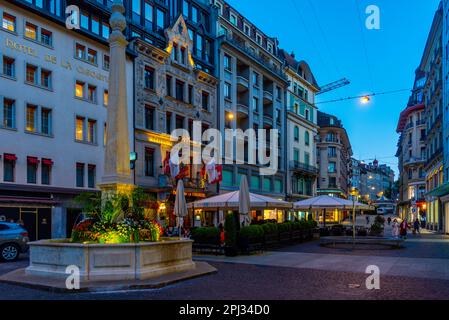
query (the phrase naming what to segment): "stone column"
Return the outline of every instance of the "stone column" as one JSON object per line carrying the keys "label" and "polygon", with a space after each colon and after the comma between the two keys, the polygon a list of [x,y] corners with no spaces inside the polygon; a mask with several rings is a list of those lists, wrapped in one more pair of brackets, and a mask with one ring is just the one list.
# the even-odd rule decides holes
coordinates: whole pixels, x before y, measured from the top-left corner
{"label": "stone column", "polygon": [[111,192],[126,192],[132,189],[132,183],[129,154],[130,154],[128,123],[127,89],[126,68],[126,48],[128,43],[122,31],[126,28],[126,20],[123,14],[125,11],[122,0],[114,0],[110,22],[112,32],[109,39],[110,47],[109,99],[109,104],[107,110],[107,141],[105,149],[104,168],[104,174],[101,181],[100,187],[104,194]]}
{"label": "stone column", "polygon": [[52,224],[51,229],[51,233],[52,239],[59,239],[66,238],[67,236],[66,228],[67,224],[67,209],[63,207],[53,207],[51,210],[51,222]]}

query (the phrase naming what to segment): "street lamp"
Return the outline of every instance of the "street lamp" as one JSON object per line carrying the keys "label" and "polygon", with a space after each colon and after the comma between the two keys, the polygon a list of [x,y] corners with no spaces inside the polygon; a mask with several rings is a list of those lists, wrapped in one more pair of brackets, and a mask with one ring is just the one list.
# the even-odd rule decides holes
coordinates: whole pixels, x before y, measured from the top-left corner
{"label": "street lamp", "polygon": [[370,101],[371,100],[369,96],[362,96],[360,100],[362,104],[368,104]]}
{"label": "street lamp", "polygon": [[352,196],[353,206],[353,242],[353,246],[355,246],[355,240],[356,228],[355,226],[356,222],[355,209],[355,205],[356,199],[359,195],[359,191],[356,187],[352,187],[350,190],[350,195]]}

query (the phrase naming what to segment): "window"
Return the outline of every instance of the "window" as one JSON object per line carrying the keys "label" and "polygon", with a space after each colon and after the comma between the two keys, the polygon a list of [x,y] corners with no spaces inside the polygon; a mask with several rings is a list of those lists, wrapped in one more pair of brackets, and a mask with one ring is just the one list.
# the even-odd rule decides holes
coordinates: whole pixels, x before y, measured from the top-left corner
{"label": "window", "polygon": [[300,127],[296,126],[294,128],[294,141],[299,142],[299,128]]}
{"label": "window", "polygon": [[189,2],[185,0],[183,0],[183,14],[186,19],[189,17]]}
{"label": "window", "polygon": [[308,146],[310,145],[310,134],[307,130],[305,133],[305,145]]}
{"label": "window", "polygon": [[306,120],[309,120],[310,122],[310,112],[307,108],[305,111],[305,116]]}
{"label": "window", "polygon": [[87,12],[83,11],[81,11],[81,19],[80,23],[82,28],[88,30],[89,30],[89,14]]}
{"label": "window", "polygon": [[108,55],[104,55],[103,60],[103,67],[105,70],[109,70],[110,68],[110,56]]}
{"label": "window", "polygon": [[259,190],[260,186],[260,177],[258,176],[253,176],[255,175],[251,176],[251,182],[250,184],[252,189],[257,190]]}
{"label": "window", "polygon": [[329,181],[328,186],[330,188],[336,188],[337,186],[337,182],[336,177],[329,177]]}
{"label": "window", "polygon": [[155,73],[153,68],[146,66],[145,69],[144,74],[145,88],[148,89],[154,90],[154,81]]}
{"label": "window", "polygon": [[3,99],[3,121],[2,125],[4,128],[15,129],[15,101],[10,99],[4,98]]}
{"label": "window", "polygon": [[223,61],[224,65],[224,68],[229,71],[232,71],[231,62],[231,57],[227,55],[224,55]]}
{"label": "window", "polygon": [[104,22],[102,24],[102,37],[105,39],[109,39],[110,33],[110,27],[108,23]]}
{"label": "window", "polygon": [[230,17],[230,22],[234,25],[236,26],[237,24],[237,17],[233,14],[231,12]]}
{"label": "window", "polygon": [[27,183],[34,184],[38,183],[37,182],[37,173],[38,159],[34,157],[28,157],[27,160]]}
{"label": "window", "polygon": [[27,64],[26,67],[26,82],[34,84],[37,84],[37,67],[29,64]]}
{"label": "window", "polygon": [[181,47],[181,64],[185,65],[186,63],[186,49],[183,47]]}
{"label": "window", "polygon": [[88,122],[87,141],[89,143],[94,144],[97,142],[96,135],[96,128],[97,124],[96,120],[93,120],[89,119]]}
{"label": "window", "polygon": [[184,89],[185,83],[179,80],[176,80],[176,99],[180,101],[184,101]]}
{"label": "window", "polygon": [[175,128],[178,129],[183,129],[184,127],[184,117],[177,115],[176,114]]}
{"label": "window", "polygon": [[224,86],[224,97],[228,99],[231,99],[231,84],[227,83],[225,83]]}
{"label": "window", "polygon": [[77,43],[76,45],[75,54],[76,58],[80,59],[85,60],[85,55],[86,47],[82,45]]}
{"label": "window", "polygon": [[41,86],[47,88],[47,89],[51,89],[52,85],[52,72],[48,70],[41,69]]}
{"label": "window", "polygon": [[255,72],[253,72],[252,75],[252,79],[253,85],[254,85],[258,86],[259,84],[259,74]]}
{"label": "window", "polygon": [[209,93],[208,93],[204,91],[202,91],[202,108],[203,110],[207,110],[208,112],[209,108]]}
{"label": "window", "polygon": [[36,41],[37,39],[38,30],[37,26],[28,22],[26,22],[25,27],[25,37],[29,39],[34,40]]}
{"label": "window", "polygon": [[201,35],[199,34],[197,34],[196,39],[196,55],[201,58],[202,58],[203,54],[202,48],[203,46],[203,39]]}
{"label": "window", "polygon": [[96,174],[96,166],[91,164],[89,164],[88,167],[88,188],[95,188]]}
{"label": "window", "polygon": [[152,30],[153,28],[153,6],[149,3],[146,0],[144,5],[145,15],[145,26],[150,29]]}
{"label": "window", "polygon": [[171,133],[171,124],[172,114],[169,112],[167,112],[166,115],[166,133],[169,134]]}
{"label": "window", "polygon": [[52,32],[51,32],[47,30],[42,28],[41,31],[41,43],[47,46],[52,46]]}
{"label": "window", "polygon": [[178,44],[175,42],[173,42],[172,53],[172,60],[176,61],[177,63],[178,61]]}
{"label": "window", "polygon": [[253,97],[252,102],[252,108],[253,112],[258,112],[259,104],[259,99],[257,97]]}
{"label": "window", "polygon": [[7,77],[15,78],[15,59],[4,56],[3,57],[3,71],[2,71],[4,76],[9,76]]}
{"label": "window", "polygon": [[141,6],[141,0],[132,0],[131,5],[132,13],[132,17],[133,21],[140,24]]}
{"label": "window", "polygon": [[15,155],[9,154],[4,154],[3,159],[3,168],[4,174],[3,178],[5,182],[14,182],[15,178],[15,163],[17,159]]}
{"label": "window", "polygon": [[82,163],[77,163],[76,166],[76,187],[82,188],[83,186],[84,188],[84,166],[86,166]]}
{"label": "window", "polygon": [[328,165],[328,172],[331,173],[336,173],[336,163],[334,162],[329,162]]}
{"label": "window", "polygon": [[158,30],[163,30],[165,26],[165,15],[163,10],[157,9],[157,26]]}
{"label": "window", "polygon": [[149,148],[145,148],[145,160],[144,158],[145,164],[144,163],[145,169],[145,176],[149,177],[153,177],[155,175],[154,160],[154,149]]}
{"label": "window", "polygon": [[262,45],[262,38],[258,33],[256,36],[256,42],[260,45]]}
{"label": "window", "polygon": [[192,105],[193,105],[194,101],[194,94],[193,87],[192,85],[188,85],[188,103]]}
{"label": "window", "polygon": [[336,147],[328,147],[328,157],[335,157],[337,156]]}
{"label": "window", "polygon": [[172,77],[168,75],[166,77],[166,95],[168,96],[172,96]]}
{"label": "window", "polygon": [[37,106],[35,105],[28,104],[26,108],[26,131],[33,132],[37,132]]}
{"label": "window", "polygon": [[266,191],[271,191],[271,179],[269,178],[264,177],[263,180],[263,190]]}
{"label": "window", "polygon": [[96,87],[92,85],[88,85],[87,96],[87,100],[88,100],[93,103],[96,103],[97,99],[96,98]]}
{"label": "window", "polygon": [[50,109],[45,108],[41,108],[41,133],[47,135],[51,135],[52,133],[52,110]]}
{"label": "window", "polygon": [[104,90],[103,97],[103,104],[104,106],[108,106],[108,90]]}
{"label": "window", "polygon": [[7,12],[3,12],[2,27],[2,28],[12,32],[16,32],[16,17],[6,13]]}
{"label": "window", "polygon": [[99,35],[100,33],[100,22],[98,17],[94,16],[92,16],[91,21],[91,31],[96,34]]}
{"label": "window", "polygon": [[51,175],[52,161],[49,159],[42,159],[41,172],[41,184],[46,185],[50,185]]}
{"label": "window", "polygon": [[85,83],[80,81],[76,81],[75,89],[75,93],[76,97],[80,98],[84,98],[84,89]]}
{"label": "window", "polygon": [[250,27],[246,24],[244,24],[244,33],[249,36],[250,36]]}
{"label": "window", "polygon": [[84,141],[84,124],[85,118],[81,117],[77,117],[76,120],[76,140],[79,141]]}
{"label": "window", "polygon": [[281,100],[282,96],[282,92],[280,87],[276,86],[276,98],[279,100]]}
{"label": "window", "polygon": [[155,111],[153,107],[148,105],[146,106],[145,107],[145,128],[149,130],[153,130],[154,128],[154,113]]}
{"label": "window", "polygon": [[192,20],[194,23],[198,23],[198,9],[194,6],[192,6]]}
{"label": "window", "polygon": [[97,51],[89,48],[87,54],[87,61],[93,64],[97,64]]}

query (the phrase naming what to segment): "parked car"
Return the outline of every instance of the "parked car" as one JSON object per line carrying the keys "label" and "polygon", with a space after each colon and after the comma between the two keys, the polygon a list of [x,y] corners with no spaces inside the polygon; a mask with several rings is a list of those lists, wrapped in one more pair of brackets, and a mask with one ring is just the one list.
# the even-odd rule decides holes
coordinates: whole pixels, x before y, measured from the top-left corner
{"label": "parked car", "polygon": [[8,261],[6,262],[17,260],[21,253],[26,253],[29,248],[28,244],[29,240],[28,233],[20,224],[12,223],[0,222],[0,261]]}
{"label": "parked car", "polygon": [[377,210],[377,214],[379,215],[383,215],[387,214],[387,209],[385,208],[378,208]]}

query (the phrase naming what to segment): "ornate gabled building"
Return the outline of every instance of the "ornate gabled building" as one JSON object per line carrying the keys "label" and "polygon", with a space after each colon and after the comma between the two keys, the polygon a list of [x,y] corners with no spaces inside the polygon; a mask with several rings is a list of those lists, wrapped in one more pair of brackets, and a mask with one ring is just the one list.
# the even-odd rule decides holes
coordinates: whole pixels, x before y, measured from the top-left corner
{"label": "ornate gabled building", "polygon": [[296,61],[294,54],[290,54],[283,50],[279,50],[279,55],[284,62],[284,69],[289,81],[289,86],[287,92],[286,104],[287,124],[287,146],[286,150],[287,168],[287,196],[289,200],[295,201],[299,201],[316,195],[316,183],[318,174],[318,170],[316,154],[316,138],[318,134],[317,115],[317,108],[315,105],[315,96],[319,91],[319,87],[309,66],[305,61]]}
{"label": "ornate gabled building", "polygon": [[[174,198],[176,186],[173,177],[164,173],[163,161],[167,159],[174,144],[169,137],[174,129],[185,129],[193,139],[194,121],[201,122],[201,132],[216,126],[217,120],[216,88],[218,83],[217,79],[211,75],[197,68],[193,58],[193,42],[189,34],[184,18],[181,14],[176,21],[165,31],[167,47],[163,50],[140,39],[135,39],[131,45],[137,55],[135,59],[135,150],[138,155],[135,170],[135,178],[136,184],[143,187],[154,194],[160,203],[158,217],[165,225],[174,225],[173,209],[170,204]],[[212,186],[206,186],[200,179],[201,164],[186,163],[188,170],[187,176],[183,178],[185,184],[187,200],[192,201],[205,197],[216,191]],[[203,221],[209,217],[202,217]],[[187,225],[193,221],[186,221]],[[196,155],[192,153],[191,158]]]}

